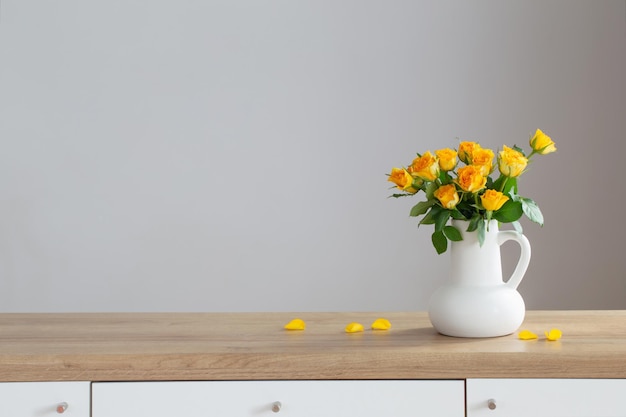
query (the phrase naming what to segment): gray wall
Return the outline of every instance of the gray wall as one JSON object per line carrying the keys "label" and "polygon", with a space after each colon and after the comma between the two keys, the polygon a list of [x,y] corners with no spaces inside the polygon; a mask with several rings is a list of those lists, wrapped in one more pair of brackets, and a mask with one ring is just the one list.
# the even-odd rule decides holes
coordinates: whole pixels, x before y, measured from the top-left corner
{"label": "gray wall", "polygon": [[[2,0],[0,7],[0,311],[372,311],[425,309],[430,293],[446,278],[448,256],[437,256],[430,243],[430,226],[419,230],[407,212],[418,200],[392,200],[386,176],[392,166],[409,163],[415,153],[456,145],[457,138],[479,141],[484,147],[524,144],[539,126],[557,142],[558,152],[538,159],[520,181],[521,192],[537,200],[547,220],[544,227],[523,223],[534,250],[531,265],[520,289],[529,309],[626,309],[625,193],[623,169],[626,150],[626,1],[328,1]],[[510,270],[518,249],[513,245],[504,249],[504,269]]]}

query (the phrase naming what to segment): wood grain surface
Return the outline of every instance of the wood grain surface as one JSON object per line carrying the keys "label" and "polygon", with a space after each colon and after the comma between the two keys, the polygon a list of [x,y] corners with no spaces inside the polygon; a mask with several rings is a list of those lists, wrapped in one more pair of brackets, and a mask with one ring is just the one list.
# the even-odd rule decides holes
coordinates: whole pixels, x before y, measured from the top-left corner
{"label": "wood grain surface", "polygon": [[[435,333],[424,312],[364,313],[124,313],[0,314],[0,381],[72,381],[219,380],[399,379],[530,378],[626,378],[626,311],[528,311],[522,328],[539,334],[539,340],[522,341],[515,335],[484,339],[451,338]],[[286,331],[283,325],[296,316],[306,321],[308,327],[303,331]],[[387,318],[393,324],[389,331],[369,330],[370,324],[378,317]],[[546,341],[543,332],[558,327],[563,333],[562,339],[554,342]],[[367,331],[351,334],[343,329],[350,322],[361,322]]]}

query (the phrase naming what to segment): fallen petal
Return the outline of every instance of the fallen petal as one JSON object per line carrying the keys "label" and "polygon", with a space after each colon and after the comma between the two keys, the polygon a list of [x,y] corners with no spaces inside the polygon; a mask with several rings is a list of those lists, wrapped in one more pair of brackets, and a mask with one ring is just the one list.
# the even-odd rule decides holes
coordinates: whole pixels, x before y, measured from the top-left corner
{"label": "fallen petal", "polygon": [[304,330],[306,327],[306,323],[301,319],[297,318],[292,320],[284,326],[285,329],[290,330]]}
{"label": "fallen petal", "polygon": [[354,322],[352,322],[347,325],[345,329],[346,332],[349,333],[363,332],[364,330],[364,328],[362,324]]}
{"label": "fallen petal", "polygon": [[383,318],[378,318],[372,323],[371,328],[375,330],[388,330],[391,326],[391,324],[387,319]]}
{"label": "fallen petal", "polygon": [[538,336],[534,333],[528,330],[523,330],[518,333],[518,335],[519,339],[524,340],[529,340],[538,339]]}
{"label": "fallen petal", "polygon": [[562,332],[558,329],[551,329],[550,331],[546,331],[545,334],[547,340],[550,341],[555,341],[560,339],[562,335]]}

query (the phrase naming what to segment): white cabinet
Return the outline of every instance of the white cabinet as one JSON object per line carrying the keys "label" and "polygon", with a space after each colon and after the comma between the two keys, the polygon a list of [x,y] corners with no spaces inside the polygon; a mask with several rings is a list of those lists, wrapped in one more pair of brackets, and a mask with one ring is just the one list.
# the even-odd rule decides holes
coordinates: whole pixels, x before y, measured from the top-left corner
{"label": "white cabinet", "polygon": [[467,417],[495,417],[499,416],[514,417],[522,416],[553,417],[626,417],[626,380],[620,379],[467,379]]}
{"label": "white cabinet", "polygon": [[441,417],[465,417],[464,384],[463,380],[419,381],[402,380],[398,381],[208,381],[186,382],[132,382],[92,383],[92,417],[135,417],[140,416],[163,417],[168,416],[203,417],[212,416],[229,417],[262,416],[307,417],[331,416],[338,417],[390,417],[414,417],[418,416]]}
{"label": "white cabinet", "polygon": [[90,382],[6,382],[0,384],[0,416],[5,417],[51,417],[55,416],[74,417],[90,417]]}
{"label": "white cabinet", "polygon": [[528,417],[626,417],[626,379],[469,379],[465,380],[368,380],[334,381],[327,380],[309,381],[196,381],[162,382],[32,382],[0,383],[0,417],[135,417],[139,416],[232,417],[317,417],[322,416],[345,417],[416,417],[420,416],[437,417]]}
{"label": "white cabinet", "polygon": [[626,379],[469,379],[463,380],[333,381],[192,381],[168,382],[43,382],[0,383],[0,416],[15,417],[133,417],[147,415],[154,417],[181,415],[186,417],[227,416],[243,417],[250,416],[318,417],[323,414],[338,417],[372,417],[376,416],[413,417],[419,416],[440,417],[515,417],[519,416],[556,417],[626,417]]}

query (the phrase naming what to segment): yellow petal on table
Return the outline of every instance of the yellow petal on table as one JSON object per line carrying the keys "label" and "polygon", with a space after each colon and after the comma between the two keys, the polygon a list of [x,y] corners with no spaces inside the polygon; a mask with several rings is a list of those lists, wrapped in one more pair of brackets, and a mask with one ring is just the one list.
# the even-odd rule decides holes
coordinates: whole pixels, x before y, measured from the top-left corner
{"label": "yellow petal on table", "polygon": [[529,340],[538,339],[538,336],[534,333],[528,330],[523,330],[518,333],[518,338],[522,340]]}
{"label": "yellow petal on table", "polygon": [[301,319],[297,318],[292,320],[284,326],[285,329],[290,330],[304,330],[306,327],[306,323]]}
{"label": "yellow petal on table", "polygon": [[387,330],[391,327],[391,323],[386,319],[382,318],[378,318],[372,323],[371,328],[375,330]]}
{"label": "yellow petal on table", "polygon": [[562,335],[562,332],[558,329],[551,329],[550,331],[546,331],[545,334],[547,340],[550,341],[555,341],[560,339]]}
{"label": "yellow petal on table", "polygon": [[364,328],[362,324],[354,322],[351,323],[349,323],[345,328],[346,333],[350,333],[363,332],[364,330]]}

